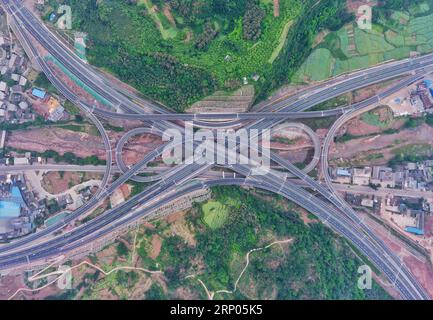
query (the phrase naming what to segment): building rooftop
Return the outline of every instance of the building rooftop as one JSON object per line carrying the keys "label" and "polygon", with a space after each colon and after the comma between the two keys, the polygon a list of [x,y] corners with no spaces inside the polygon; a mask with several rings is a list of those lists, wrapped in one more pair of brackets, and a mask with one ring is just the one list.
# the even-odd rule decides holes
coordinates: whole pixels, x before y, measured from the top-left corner
{"label": "building rooftop", "polygon": [[44,99],[46,95],[46,91],[42,90],[43,89],[33,88],[32,91],[32,95],[38,98],[43,99]]}
{"label": "building rooftop", "polygon": [[345,176],[350,177],[351,175],[350,171],[347,169],[338,168],[337,171],[337,175],[340,176]]}
{"label": "building rooftop", "polygon": [[354,168],[353,171],[353,176],[364,177],[370,177],[372,172],[372,171],[371,167],[366,167],[364,168]]}
{"label": "building rooftop", "polygon": [[0,201],[0,218],[14,218],[19,217],[20,213],[20,205],[14,202],[8,201]]}
{"label": "building rooftop", "polygon": [[4,91],[2,92],[6,91],[7,87],[7,86],[6,82],[2,81],[0,83],[0,91]]}
{"label": "building rooftop", "polygon": [[406,226],[405,231],[411,233],[418,235],[424,235],[424,231],[419,229],[415,227],[407,227]]}

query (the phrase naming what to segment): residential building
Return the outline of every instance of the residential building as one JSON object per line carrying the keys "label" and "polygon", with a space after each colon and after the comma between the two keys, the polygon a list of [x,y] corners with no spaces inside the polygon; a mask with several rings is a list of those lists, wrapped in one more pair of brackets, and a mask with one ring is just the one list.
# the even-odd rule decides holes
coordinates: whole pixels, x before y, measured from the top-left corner
{"label": "residential building", "polygon": [[363,168],[354,168],[353,171],[352,179],[352,183],[356,185],[369,185],[372,172],[372,171],[371,167],[367,167]]}

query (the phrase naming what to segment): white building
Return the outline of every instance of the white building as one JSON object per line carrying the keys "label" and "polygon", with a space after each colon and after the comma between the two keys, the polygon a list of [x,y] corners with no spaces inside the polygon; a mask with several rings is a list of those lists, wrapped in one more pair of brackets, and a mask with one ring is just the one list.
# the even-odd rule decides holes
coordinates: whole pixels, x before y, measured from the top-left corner
{"label": "white building", "polygon": [[2,81],[0,81],[0,91],[5,92],[7,90],[7,86],[6,82]]}
{"label": "white building", "polygon": [[20,76],[19,83],[20,86],[25,86],[27,83],[27,78],[26,78],[22,76]]}
{"label": "white building", "polygon": [[15,73],[14,73],[12,74],[11,75],[11,79],[17,82],[19,81],[20,77],[21,76]]}
{"label": "white building", "polygon": [[28,103],[24,101],[23,101],[19,103],[19,106],[21,110],[27,110],[28,108]]}

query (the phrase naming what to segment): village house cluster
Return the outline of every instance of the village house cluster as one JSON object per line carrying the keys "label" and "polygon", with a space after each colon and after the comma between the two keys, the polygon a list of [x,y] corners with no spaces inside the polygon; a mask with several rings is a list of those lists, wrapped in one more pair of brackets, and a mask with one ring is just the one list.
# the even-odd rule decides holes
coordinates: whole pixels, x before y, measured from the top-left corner
{"label": "village house cluster", "polygon": [[[15,40],[7,28],[2,28],[0,32],[0,153],[0,166],[24,166],[36,163],[41,164],[46,160],[33,155],[29,152],[19,153],[5,149],[5,143],[8,132],[28,123],[32,125],[41,121],[54,122],[68,120],[70,116],[65,110],[64,103],[55,93],[50,93],[46,89],[33,85],[38,76],[38,72],[34,70],[22,47]],[[37,228],[46,226],[47,218],[58,215],[68,209],[74,202],[70,195],[62,195],[52,198],[48,198],[39,194],[37,190],[33,189],[28,177],[22,174],[9,174],[3,170],[0,174],[0,243],[31,233]],[[80,190],[79,195],[75,200],[84,202],[89,196],[89,190]],[[5,14],[0,8],[0,19],[5,20]],[[1,25],[5,27],[6,23],[2,21]]]}
{"label": "village house cluster", "polygon": [[[48,121],[56,122],[62,120],[67,120],[69,116],[59,98],[54,95],[49,93],[44,89],[32,86],[32,81],[37,75],[23,49],[11,36],[9,32],[0,30],[0,123],[11,125],[20,124],[36,120],[38,117]],[[0,12],[0,18],[4,20],[4,12]]]}
{"label": "village house cluster", "polygon": [[[425,236],[425,225],[426,215],[430,216],[433,211],[433,197],[428,197],[428,192],[433,191],[433,160],[429,160],[416,163],[411,162],[393,167],[381,166],[350,168],[336,167],[330,168],[331,178],[334,183],[348,185],[345,195],[346,201],[355,207],[369,211],[375,214],[389,214],[392,222],[407,232],[420,236]],[[407,191],[407,197],[401,191],[398,196],[394,191],[398,190]],[[408,192],[417,192],[410,196]],[[382,192],[370,192],[375,190],[379,190]],[[366,186],[371,191],[366,191]]]}
{"label": "village house cluster", "polygon": [[401,229],[409,233],[419,236],[423,236],[426,234],[425,225],[426,216],[431,215],[433,208],[433,204],[425,199],[419,198],[405,197],[389,194],[382,196],[367,194],[355,194],[348,192],[345,195],[345,199],[349,204],[358,209],[372,213],[376,215],[383,215],[383,212],[390,217],[391,222]]}
{"label": "village house cluster", "polygon": [[426,79],[422,81],[417,83],[409,88],[406,95],[403,96],[401,95],[393,98],[388,104],[392,111],[395,117],[403,116],[414,115],[426,112],[427,113],[433,113],[433,81],[430,79]]}
{"label": "village house cluster", "polygon": [[418,163],[407,163],[403,165],[399,165],[394,168],[383,166],[379,166],[355,168],[350,168],[336,167],[330,168],[331,177],[334,182],[344,184],[349,184],[361,186],[367,186],[387,188],[395,188],[407,190],[429,191],[433,191],[433,159]]}
{"label": "village house cluster", "polygon": [[24,51],[13,43],[9,37],[4,34],[0,34],[0,122],[7,122],[13,124],[26,122],[35,120],[36,115],[29,109],[30,102],[25,92],[30,88],[30,84],[27,78],[27,76],[31,69],[27,59],[25,58]]}
{"label": "village house cluster", "polygon": [[68,211],[80,206],[94,195],[96,188],[88,187],[84,187],[77,191],[77,196],[73,198],[70,194],[63,194],[53,197],[47,197],[39,194],[38,190],[33,187],[30,179],[22,174],[0,174],[0,243],[8,241],[15,238],[23,236],[32,232],[38,228],[44,228],[63,219],[67,214]]}

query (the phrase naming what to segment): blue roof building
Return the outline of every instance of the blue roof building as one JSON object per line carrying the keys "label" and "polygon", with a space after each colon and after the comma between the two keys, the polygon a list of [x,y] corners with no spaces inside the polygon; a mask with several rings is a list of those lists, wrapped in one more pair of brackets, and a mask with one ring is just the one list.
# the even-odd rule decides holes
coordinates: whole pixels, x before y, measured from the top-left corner
{"label": "blue roof building", "polygon": [[406,226],[405,231],[411,233],[418,235],[424,235],[424,231],[416,227],[407,227]]}
{"label": "blue roof building", "polygon": [[32,91],[32,95],[38,98],[43,99],[44,99],[46,95],[46,91],[38,88],[33,88]]}
{"label": "blue roof building", "polygon": [[433,88],[433,81],[428,79],[427,79],[423,81],[425,86],[430,89]]}
{"label": "blue roof building", "polygon": [[16,218],[20,216],[20,205],[14,202],[4,201],[0,201],[0,218]]}
{"label": "blue roof building", "polygon": [[19,217],[21,212],[21,207],[24,203],[21,193],[18,187],[14,186],[11,191],[11,195],[10,198],[0,201],[0,218],[6,218],[10,219]]}

